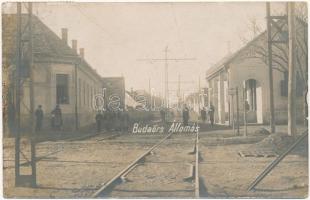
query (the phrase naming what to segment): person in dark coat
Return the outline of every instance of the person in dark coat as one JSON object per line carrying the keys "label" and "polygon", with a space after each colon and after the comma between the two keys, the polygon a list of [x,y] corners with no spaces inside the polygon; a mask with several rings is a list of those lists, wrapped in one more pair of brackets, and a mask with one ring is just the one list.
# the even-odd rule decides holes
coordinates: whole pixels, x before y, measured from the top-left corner
{"label": "person in dark coat", "polygon": [[112,126],[111,127],[112,120],[111,122],[112,115],[111,111],[108,109],[107,109],[104,114],[104,125],[107,131],[110,131]]}
{"label": "person in dark coat", "polygon": [[102,113],[99,111],[98,111],[95,118],[97,127],[97,132],[100,133],[101,131],[101,127],[102,129],[101,124],[102,126],[103,117]]}
{"label": "person in dark coat", "polygon": [[206,111],[204,107],[201,109],[201,119],[204,124],[206,120]]}
{"label": "person in dark coat", "polygon": [[188,125],[189,115],[189,110],[187,106],[185,104],[183,111],[182,115],[183,113],[183,122],[184,126],[187,126]]}
{"label": "person in dark coat", "polygon": [[52,116],[52,120],[53,128],[57,129],[55,130],[60,130],[62,125],[63,125],[62,117],[62,113],[60,108],[58,104],[57,104],[54,110],[51,112]]}
{"label": "person in dark coat", "polygon": [[208,112],[211,125],[212,128],[214,124],[214,115],[215,109],[212,103],[210,105],[209,112]]}
{"label": "person in dark coat", "polygon": [[128,131],[129,123],[129,114],[127,110],[128,109],[124,109],[124,111],[122,111],[121,120],[121,130],[122,132],[126,132]]}
{"label": "person in dark coat", "polygon": [[42,107],[43,106],[39,105],[35,112],[36,120],[36,129],[34,130],[39,131],[40,131],[42,127],[43,118],[44,116],[43,112]]}
{"label": "person in dark coat", "polygon": [[164,109],[162,108],[160,111],[160,115],[162,123],[165,123],[166,119],[165,120],[166,117],[166,115],[165,117],[166,113]]}

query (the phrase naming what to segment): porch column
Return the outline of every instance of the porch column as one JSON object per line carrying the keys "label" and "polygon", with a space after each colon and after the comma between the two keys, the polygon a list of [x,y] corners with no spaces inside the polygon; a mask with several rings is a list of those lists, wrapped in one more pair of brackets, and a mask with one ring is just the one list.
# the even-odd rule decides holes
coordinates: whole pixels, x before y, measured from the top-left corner
{"label": "porch column", "polygon": [[225,123],[225,110],[224,93],[224,72],[220,72],[219,77],[219,102],[218,106],[219,120],[220,123],[223,124]]}
{"label": "porch column", "polygon": [[208,98],[207,96],[208,100],[207,105],[210,106],[210,102],[212,101],[213,94],[213,90],[212,81],[208,80]]}
{"label": "porch column", "polygon": [[218,77],[215,77],[213,80],[213,98],[212,102],[215,109],[214,114],[214,121],[217,123],[219,123],[219,119],[218,110],[219,109],[218,102]]}

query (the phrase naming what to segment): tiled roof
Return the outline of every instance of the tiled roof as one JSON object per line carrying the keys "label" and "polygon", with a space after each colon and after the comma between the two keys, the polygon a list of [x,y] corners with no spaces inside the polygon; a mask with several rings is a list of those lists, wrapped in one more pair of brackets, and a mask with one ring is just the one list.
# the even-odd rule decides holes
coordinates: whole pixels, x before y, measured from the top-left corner
{"label": "tiled roof", "polygon": [[[229,54],[223,58],[218,62],[214,65],[209,68],[206,72],[206,78],[212,77],[213,75],[222,69],[230,63],[239,56],[243,52],[249,49],[252,44],[253,44],[264,37],[268,37],[266,35],[267,33],[268,32],[264,31],[261,33],[238,50],[235,52],[231,54]],[[299,25],[306,27],[308,26],[308,24],[302,20],[298,18],[296,18]],[[272,30],[273,32],[273,28],[272,26]],[[283,23],[282,21],[281,23]]]}
{"label": "tiled roof", "polygon": [[[37,17],[34,15],[32,19],[33,23],[33,50],[34,54],[37,54],[54,57],[71,56],[78,56],[77,53],[66,44],[50,29]],[[15,54],[16,46],[16,40],[17,14],[2,14],[3,40],[3,51],[4,55],[8,56],[12,56]],[[24,13],[22,16],[22,26],[21,30],[24,30],[29,17]],[[27,38],[27,34],[23,34],[23,38]]]}
{"label": "tiled roof", "polygon": [[[92,73],[100,79],[102,77],[83,59],[81,59],[79,55],[60,38],[36,16],[33,16],[32,20],[33,22],[33,49],[34,57],[43,58],[41,57],[49,58],[50,61],[63,60],[72,60],[72,62],[79,60],[81,61],[81,67],[88,69]],[[16,43],[17,21],[17,14],[2,14],[2,29],[3,53],[3,57],[6,58],[6,62],[14,62],[16,51]],[[26,25],[28,20],[28,15],[22,13],[22,26],[21,30],[25,30]],[[27,35],[23,34],[23,38],[27,40]]]}
{"label": "tiled roof", "polygon": [[206,71],[206,76],[207,78],[211,76],[215,73],[219,71],[223,68],[228,64],[234,60],[239,54],[245,50],[252,44],[265,35],[266,31],[264,31],[255,38],[247,43],[246,45],[240,48],[240,49],[233,53],[231,53],[227,55],[214,65]]}

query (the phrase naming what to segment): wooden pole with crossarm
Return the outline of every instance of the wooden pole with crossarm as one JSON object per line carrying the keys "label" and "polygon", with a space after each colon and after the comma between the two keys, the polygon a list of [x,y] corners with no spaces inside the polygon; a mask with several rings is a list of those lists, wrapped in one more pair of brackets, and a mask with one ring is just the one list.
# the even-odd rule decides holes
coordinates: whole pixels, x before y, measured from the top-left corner
{"label": "wooden pole with crossarm", "polygon": [[163,58],[154,58],[142,59],[138,59],[138,61],[146,61],[159,62],[163,62],[165,63],[164,72],[164,87],[165,85],[164,97],[165,107],[168,108],[169,108],[169,101],[168,103],[169,95],[169,90],[168,79],[169,81],[168,74],[168,62],[171,61],[185,61],[196,60],[196,58],[169,58],[168,55],[168,47],[167,45],[164,51],[165,53],[165,57]]}

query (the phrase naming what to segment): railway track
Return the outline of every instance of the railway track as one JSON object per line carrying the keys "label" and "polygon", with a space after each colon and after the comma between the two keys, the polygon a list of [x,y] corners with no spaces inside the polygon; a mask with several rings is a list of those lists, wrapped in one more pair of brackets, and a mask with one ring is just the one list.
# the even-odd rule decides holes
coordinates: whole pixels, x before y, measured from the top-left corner
{"label": "railway track", "polygon": [[[63,142],[68,142],[79,141],[89,139],[97,136],[100,134],[95,133],[91,133],[89,134],[81,135],[77,136],[73,136],[68,138],[63,139]],[[52,155],[56,154],[64,150],[64,148],[57,148],[56,150],[50,151],[42,155],[38,156],[37,155],[36,162],[38,162],[47,158]],[[27,158],[27,156],[21,150],[21,154],[22,156],[26,161],[21,163],[20,165],[23,166],[29,166],[31,163],[30,158]],[[37,141],[36,145],[43,145],[48,144],[46,145],[52,144],[57,142],[51,141]],[[119,136],[119,134],[115,134],[111,136],[98,139],[98,141],[108,139]],[[13,168],[16,166],[4,166],[3,169],[8,169]],[[28,144],[25,141],[23,144],[24,146]],[[11,146],[12,149],[15,146]],[[7,146],[6,148],[8,148]]]}
{"label": "railway track", "polygon": [[[145,166],[144,163],[153,164],[161,164],[157,169],[161,167],[166,164],[173,164],[175,169],[180,168],[180,166],[175,167],[175,165],[180,165],[180,162],[172,163],[176,161],[169,162],[169,159],[164,157],[165,160],[160,162],[150,162],[146,161],[146,157],[150,155],[156,154],[156,150],[158,150],[158,147],[164,144],[168,139],[172,137],[173,133],[170,133],[162,139],[139,156],[133,161],[126,166],[118,173],[107,182],[101,184],[101,187],[92,194],[91,197],[94,198],[108,197],[110,194],[113,198],[115,196],[110,193],[119,191],[122,192],[132,193],[139,192],[145,192],[128,189],[116,189],[120,186],[123,186],[123,183],[132,182],[136,182],[126,178],[137,170],[136,174],[141,175],[141,173],[148,174],[147,171],[149,166]],[[180,189],[175,191],[186,193],[186,194],[191,193],[190,197],[200,198],[199,169],[199,137],[198,132],[195,136],[195,140],[193,150],[189,153],[194,154],[194,162],[190,161],[194,164],[190,164],[190,172],[188,177],[182,179],[184,183],[180,185],[188,184],[187,185],[193,184],[195,186],[190,189]],[[156,192],[155,187],[154,190],[150,188],[148,193]],[[143,181],[148,181],[146,180],[138,180],[142,182],[143,188],[144,186]],[[147,179],[147,177],[142,177],[142,179]],[[184,153],[184,147],[181,152]],[[173,191],[163,191],[166,192],[174,192]],[[155,196],[158,197],[164,197],[162,196]]]}

